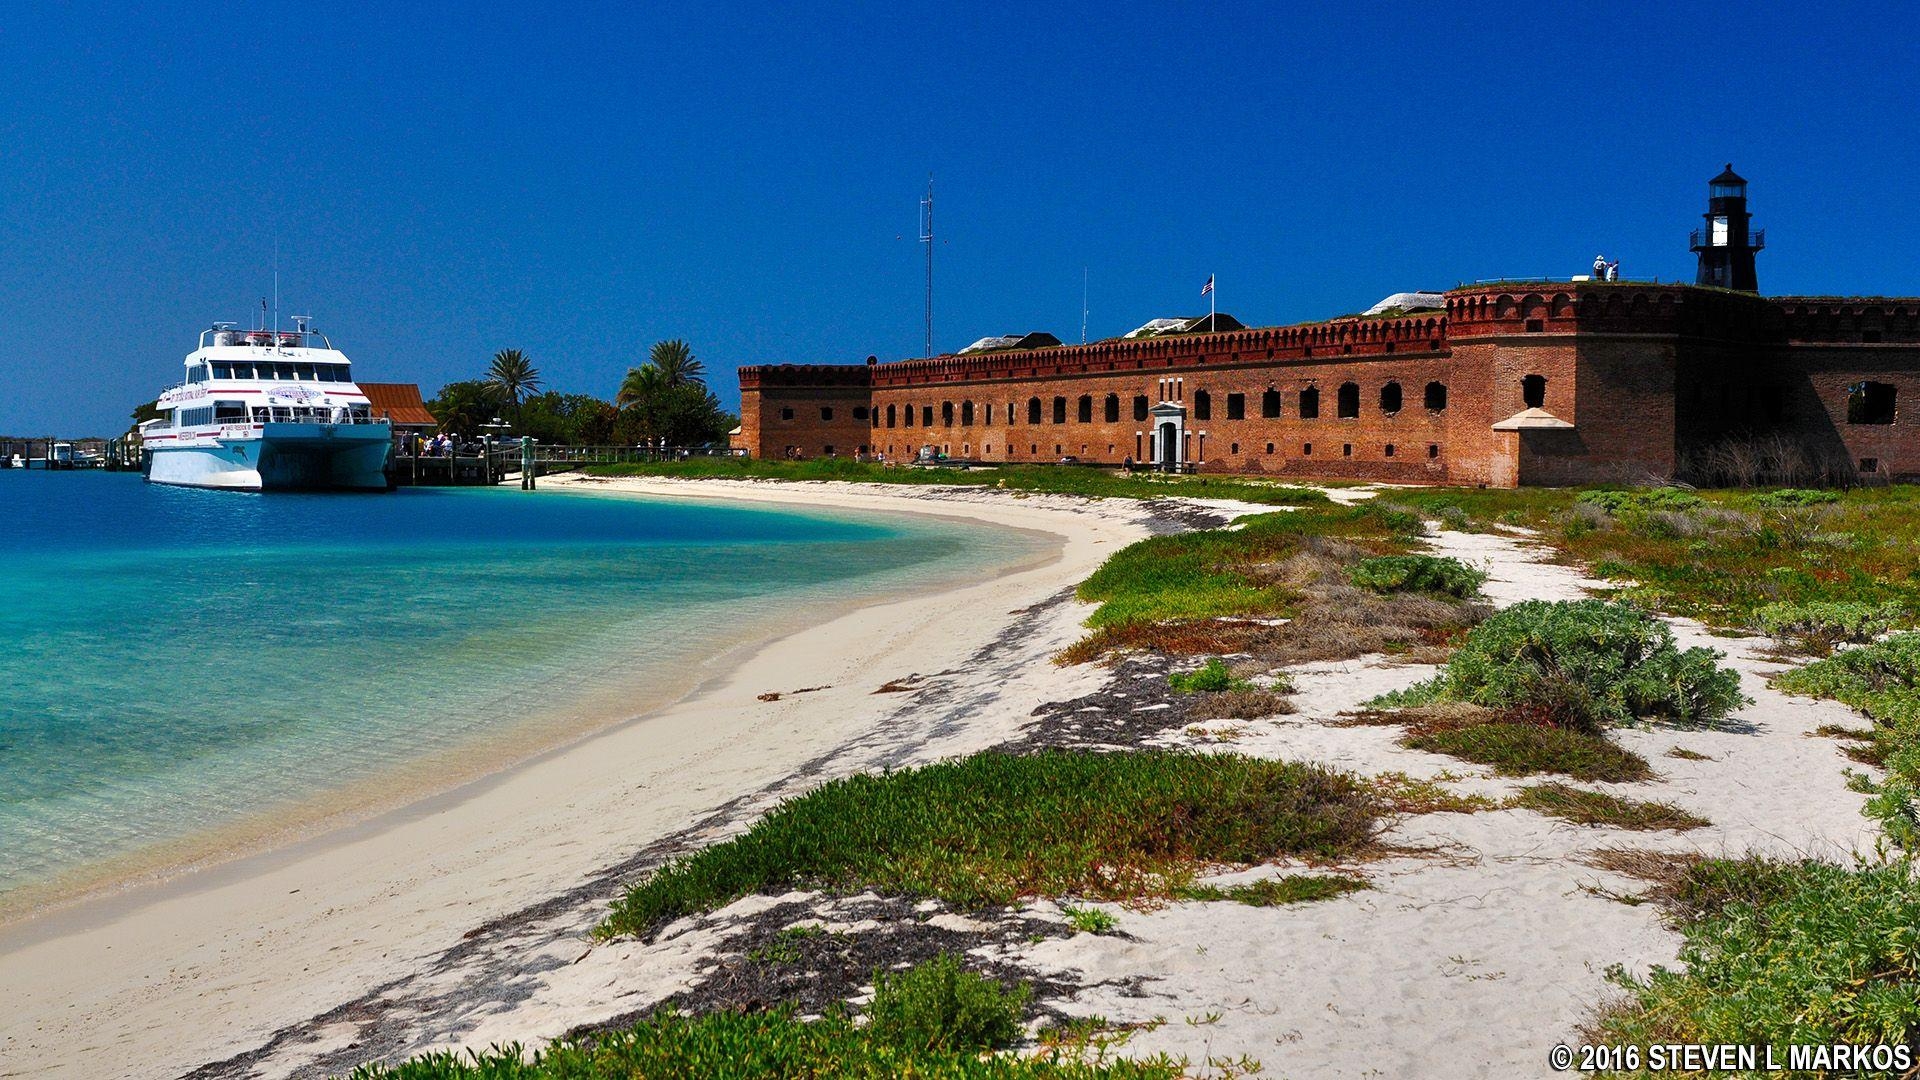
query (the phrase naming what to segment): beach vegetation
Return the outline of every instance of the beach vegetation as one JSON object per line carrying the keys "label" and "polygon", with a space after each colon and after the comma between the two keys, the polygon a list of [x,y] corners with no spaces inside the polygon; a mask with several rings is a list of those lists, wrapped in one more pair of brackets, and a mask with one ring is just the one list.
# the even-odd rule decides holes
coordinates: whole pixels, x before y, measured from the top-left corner
{"label": "beach vegetation", "polygon": [[1188,712],[1190,718],[1196,720],[1248,720],[1290,713],[1295,709],[1289,697],[1291,687],[1266,689],[1255,685],[1202,695],[1194,701]]}
{"label": "beach vegetation", "polygon": [[1374,804],[1367,789],[1351,777],[1324,768],[1234,755],[1144,751],[1121,754],[1051,750],[1026,756],[992,752],[919,768],[839,779],[776,807],[745,833],[669,862],[629,889],[600,928],[602,935],[646,935],[677,918],[718,908],[746,895],[806,888],[942,899],[960,908],[977,908],[1035,896],[1124,901],[1167,895],[1206,865],[1255,865],[1285,856],[1331,858],[1365,848],[1374,833]]}
{"label": "beach vegetation", "polygon": [[1583,825],[1602,825],[1631,830],[1666,830],[1683,831],[1710,825],[1710,821],[1671,804],[1632,799],[1557,783],[1546,783],[1523,788],[1512,800],[1512,805]]}
{"label": "beach vegetation", "polygon": [[1656,967],[1642,978],[1615,967],[1609,976],[1625,992],[1622,999],[1602,1010],[1585,1034],[1592,1042],[1619,1044],[1762,1044],[1774,1047],[1777,1060],[1787,1062],[1789,1045],[1920,1045],[1920,882],[1906,861],[1848,867],[1825,862],[1740,859],[1664,860],[1650,868],[1655,898],[1684,938],[1677,965]]}
{"label": "beach vegetation", "polygon": [[1453,558],[1421,554],[1372,556],[1355,563],[1347,573],[1354,586],[1383,593],[1405,591],[1434,593],[1465,599],[1476,594],[1487,579],[1487,573]]}
{"label": "beach vegetation", "polygon": [[1698,725],[1722,719],[1746,702],[1736,673],[1717,664],[1723,655],[1707,648],[1678,649],[1667,623],[1631,603],[1592,599],[1575,601],[1528,601],[1500,610],[1469,632],[1437,678],[1375,700],[1375,707],[1390,707],[1452,701],[1503,711],[1540,725],[1598,734],[1606,728],[1650,717]]}
{"label": "beach vegetation", "polygon": [[1214,694],[1232,691],[1246,691],[1252,689],[1252,684],[1247,680],[1234,677],[1224,661],[1217,657],[1208,660],[1201,668],[1188,672],[1174,672],[1167,677],[1170,688],[1180,693],[1205,693]]}
{"label": "beach vegetation", "polygon": [[1871,742],[1858,754],[1885,770],[1878,779],[1863,774],[1853,777],[1854,787],[1870,796],[1863,811],[1878,822],[1891,842],[1910,851],[1920,851],[1920,633],[1900,633],[1869,645],[1845,649],[1833,656],[1775,676],[1774,685],[1785,692],[1839,701],[1860,711],[1872,721]]}
{"label": "beach vegetation", "polygon": [[1110,913],[1097,908],[1061,903],[1060,909],[1076,932],[1102,935],[1111,933],[1117,929],[1117,918]]}
{"label": "beach vegetation", "polygon": [[1097,1061],[1084,1060],[1073,1046],[1057,1047],[1032,1054],[984,1054],[972,1047],[953,1049],[900,1040],[892,1028],[877,1030],[837,1011],[817,1020],[803,1020],[786,1008],[762,1012],[719,1012],[693,1017],[674,1012],[659,1013],[623,1030],[598,1033],[589,1038],[560,1040],[534,1052],[514,1043],[475,1053],[434,1052],[394,1065],[366,1065],[352,1074],[354,1080],[634,1080],[638,1078],[700,1078],[704,1080],[758,1080],[765,1077],[814,1077],[841,1080],[888,1080],[907,1076],[920,1080],[1174,1080],[1187,1074],[1183,1063],[1163,1056],[1137,1059],[1101,1056]]}
{"label": "beach vegetation", "polygon": [[1582,781],[1637,782],[1652,778],[1653,772],[1645,759],[1603,737],[1584,731],[1517,722],[1493,722],[1454,727],[1416,727],[1400,740],[1409,748],[1447,755],[1491,767],[1497,775],[1515,777],[1548,774],[1566,775]]}
{"label": "beach vegetation", "polygon": [[1095,631],[1058,655],[1062,663],[1086,662],[1118,650],[1153,650],[1172,655],[1247,653],[1271,668],[1324,659],[1345,659],[1373,652],[1407,653],[1417,649],[1440,649],[1491,610],[1444,594],[1421,592],[1378,592],[1353,585],[1348,567],[1374,556],[1407,554],[1425,529],[1419,514],[1386,505],[1312,507],[1243,518],[1232,527],[1150,538],[1116,552],[1078,589],[1081,598],[1101,605],[1087,622]]}
{"label": "beach vegetation", "polygon": [[791,461],[727,456],[694,458],[684,461],[634,462],[591,467],[588,475],[658,477],[693,479],[752,479],[803,482],[832,481],[914,486],[951,486],[988,488],[1033,494],[1051,494],[1098,498],[1173,498],[1218,499],[1277,506],[1319,505],[1330,502],[1324,493],[1310,488],[1249,478],[1126,473],[1102,468],[1051,465],[913,466],[861,461],[854,457],[828,457]]}
{"label": "beach vegetation", "polygon": [[487,380],[465,380],[445,384],[435,397],[425,402],[425,406],[438,422],[441,431],[464,438],[476,437],[482,433],[482,426],[490,423],[500,408],[498,388]]}
{"label": "beach vegetation", "polygon": [[[1920,569],[1908,538],[1920,533],[1920,488],[1905,484],[1843,491],[1797,488],[1744,491],[1687,491],[1670,488],[1593,491],[1554,489],[1439,489],[1396,491],[1394,498],[1431,516],[1457,515],[1464,529],[1526,528],[1568,557],[1620,582],[1621,593],[1643,605],[1701,621],[1717,628],[1775,634],[1787,632],[1786,646],[1824,656],[1833,641],[1856,641],[1876,633],[1920,627]],[[1795,641],[1795,608],[1822,623]],[[1828,604],[1857,605],[1849,608],[1822,608]]]}
{"label": "beach vegetation", "polygon": [[1007,986],[987,976],[966,970],[957,956],[947,952],[900,973],[876,972],[874,996],[867,1009],[870,1031],[876,1037],[894,1045],[953,1051],[1002,1049],[1012,1044],[1021,1034],[1021,1019],[1032,990],[1027,984]]}
{"label": "beach vegetation", "polygon": [[1206,884],[1194,884],[1183,887],[1174,893],[1176,899],[1187,901],[1233,902],[1256,907],[1269,907],[1323,900],[1372,887],[1363,879],[1346,875],[1296,874],[1225,886]]}

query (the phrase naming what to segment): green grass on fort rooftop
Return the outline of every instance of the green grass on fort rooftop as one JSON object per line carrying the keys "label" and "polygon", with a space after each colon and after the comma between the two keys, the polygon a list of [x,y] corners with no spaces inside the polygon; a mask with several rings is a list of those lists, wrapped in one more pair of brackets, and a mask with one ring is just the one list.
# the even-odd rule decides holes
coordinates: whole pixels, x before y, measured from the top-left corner
{"label": "green grass on fort rooftop", "polygon": [[785,461],[716,457],[667,462],[626,463],[588,468],[587,473],[594,476],[805,481],[842,481],[904,485],[950,485],[1001,488],[1021,492],[1099,497],[1150,498],[1175,497],[1233,500],[1266,505],[1312,505],[1329,501],[1323,493],[1305,488],[1255,479],[1208,476],[1172,476],[1144,473],[1130,476],[1113,470],[1088,466],[1018,465],[967,468],[889,465],[838,458]]}
{"label": "green grass on fort rooftop", "polygon": [[1534,529],[1543,541],[1602,576],[1620,582],[1624,598],[1717,627],[1770,634],[1794,651],[1820,656],[1838,644],[1860,641],[1887,630],[1920,626],[1920,553],[1911,540],[1920,533],[1920,487],[1900,485],[1846,491],[1626,489],[1616,491],[1552,489],[1406,489],[1380,496],[1439,519],[1445,527],[1481,530],[1507,525]]}

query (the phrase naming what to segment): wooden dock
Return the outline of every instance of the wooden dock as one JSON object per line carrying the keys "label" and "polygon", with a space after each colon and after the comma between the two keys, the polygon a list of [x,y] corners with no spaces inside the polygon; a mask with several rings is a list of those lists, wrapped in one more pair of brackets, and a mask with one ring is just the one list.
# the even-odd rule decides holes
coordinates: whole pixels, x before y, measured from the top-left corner
{"label": "wooden dock", "polygon": [[474,450],[437,455],[417,453],[418,443],[413,444],[413,452],[403,452],[399,446],[389,464],[389,477],[394,486],[487,486],[515,482],[525,489],[533,489],[538,477],[577,470],[592,465],[652,460],[662,457],[660,452],[635,447],[546,445],[527,440],[492,441]]}

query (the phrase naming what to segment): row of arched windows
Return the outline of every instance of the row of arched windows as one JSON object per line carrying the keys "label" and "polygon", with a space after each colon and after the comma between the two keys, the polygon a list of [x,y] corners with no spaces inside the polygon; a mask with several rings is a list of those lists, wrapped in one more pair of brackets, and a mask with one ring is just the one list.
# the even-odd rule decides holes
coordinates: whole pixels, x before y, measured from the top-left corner
{"label": "row of arched windows", "polygon": [[[972,426],[976,423],[995,424],[996,404],[988,403],[978,411],[973,401],[935,405],[889,405],[872,413],[874,427],[956,426]],[[1094,423],[1097,404],[1093,395],[1081,395],[1072,404],[1066,396],[1054,396],[1049,401],[1037,396],[1026,400],[1024,410],[1026,424],[1068,424],[1070,414],[1077,423]],[[1361,390],[1355,382],[1341,383],[1336,392],[1336,417],[1349,418],[1360,416]],[[1320,417],[1320,390],[1311,385],[1296,392],[1295,414],[1303,420]],[[1401,411],[1405,404],[1403,387],[1396,381],[1381,386],[1377,400],[1380,411],[1390,415]],[[1435,413],[1446,410],[1449,393],[1445,384],[1434,380],[1425,385],[1422,400],[1424,408]],[[1191,417],[1198,421],[1214,420],[1215,398],[1208,390],[1196,390],[1191,397]],[[1282,392],[1270,387],[1259,396],[1259,417],[1269,419],[1282,417]],[[1247,418],[1247,395],[1240,393],[1224,394],[1224,420],[1239,420]],[[1108,393],[1097,405],[1101,421],[1113,424],[1121,420],[1122,404],[1118,394]],[[1135,422],[1148,420],[1150,405],[1147,395],[1135,395],[1131,402],[1130,416]],[[1003,414],[1006,424],[1018,423],[1022,412],[1017,402],[1008,401]]]}

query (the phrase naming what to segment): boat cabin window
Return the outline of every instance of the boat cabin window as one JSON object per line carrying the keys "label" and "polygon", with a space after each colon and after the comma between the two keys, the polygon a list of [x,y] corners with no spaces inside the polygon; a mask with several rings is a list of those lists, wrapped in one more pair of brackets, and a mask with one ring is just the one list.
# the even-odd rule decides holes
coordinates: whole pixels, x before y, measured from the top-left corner
{"label": "boat cabin window", "polygon": [[212,423],[214,411],[211,406],[178,410],[177,414],[180,418],[180,426],[197,426]]}
{"label": "boat cabin window", "polygon": [[246,404],[240,401],[215,401],[214,406],[214,420],[221,423],[242,422],[248,418],[248,412]]}
{"label": "boat cabin window", "polygon": [[296,374],[298,379],[305,381],[316,381],[315,365],[311,363],[301,363],[296,365]]}

